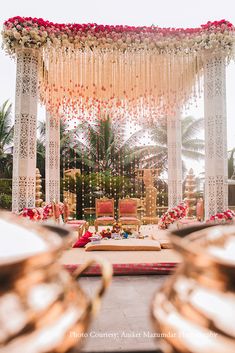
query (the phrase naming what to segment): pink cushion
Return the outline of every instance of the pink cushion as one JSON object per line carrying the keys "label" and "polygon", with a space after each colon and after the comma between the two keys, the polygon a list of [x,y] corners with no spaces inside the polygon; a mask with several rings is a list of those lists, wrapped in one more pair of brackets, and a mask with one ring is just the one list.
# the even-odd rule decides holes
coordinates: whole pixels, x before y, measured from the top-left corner
{"label": "pink cushion", "polygon": [[119,203],[119,211],[121,215],[128,215],[132,214],[133,215],[137,213],[137,201],[135,200],[131,200],[132,199],[128,200],[120,200]]}
{"label": "pink cushion", "polygon": [[202,223],[200,222],[195,219],[190,219],[184,218],[177,221],[182,224],[188,224],[199,225]]}
{"label": "pink cushion", "polygon": [[122,221],[139,221],[139,219],[135,217],[120,217],[119,219],[120,223]]}
{"label": "pink cushion", "polygon": [[103,200],[101,201],[97,201],[96,208],[97,214],[113,214],[113,201],[111,200]]}
{"label": "pink cushion", "polygon": [[88,231],[81,237],[81,238],[77,240],[75,244],[74,243],[73,248],[78,248],[83,247],[88,243],[90,242],[89,236],[90,238],[92,235],[92,233]]}
{"label": "pink cushion", "polygon": [[74,225],[79,224],[77,225],[84,224],[87,222],[84,220],[69,220],[71,221],[67,221],[66,224],[67,224],[71,225],[69,224],[73,225],[74,223]]}
{"label": "pink cushion", "polygon": [[84,225],[82,224],[66,224],[67,228],[69,228],[73,230],[76,230],[82,227]]}
{"label": "pink cushion", "polygon": [[109,217],[105,216],[103,217],[99,217],[95,220],[108,221],[114,221],[114,218],[113,217]]}

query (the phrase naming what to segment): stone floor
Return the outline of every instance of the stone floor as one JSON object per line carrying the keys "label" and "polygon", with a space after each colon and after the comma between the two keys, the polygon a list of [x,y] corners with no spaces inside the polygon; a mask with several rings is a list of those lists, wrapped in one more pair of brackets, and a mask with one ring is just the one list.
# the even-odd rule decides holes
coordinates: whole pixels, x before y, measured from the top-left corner
{"label": "stone floor", "polygon": [[[157,340],[149,337],[153,331],[152,324],[150,318],[150,305],[155,291],[159,289],[168,276],[152,275],[150,276],[115,276],[109,289],[103,300],[101,309],[99,315],[93,322],[83,347],[82,352],[128,351],[141,350],[153,350],[157,348]],[[81,285],[91,297],[94,293],[94,289],[98,286],[99,278],[95,277],[83,277],[80,281]]]}

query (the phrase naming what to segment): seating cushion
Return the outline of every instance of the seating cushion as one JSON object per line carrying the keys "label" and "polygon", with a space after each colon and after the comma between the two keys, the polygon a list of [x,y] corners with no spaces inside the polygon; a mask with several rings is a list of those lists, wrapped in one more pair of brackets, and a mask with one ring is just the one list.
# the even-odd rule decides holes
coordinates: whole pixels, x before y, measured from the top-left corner
{"label": "seating cushion", "polygon": [[155,240],[138,239],[134,239],[116,240],[111,239],[107,240],[102,240],[97,244],[93,242],[86,245],[85,247],[85,251],[154,251],[152,250],[160,251],[161,247],[160,243]]}
{"label": "seating cushion", "polygon": [[170,240],[169,231],[165,230],[157,230],[157,232],[150,237],[155,241],[159,242],[161,246],[162,249],[172,249],[173,247],[173,246]]}
{"label": "seating cushion", "polygon": [[97,214],[113,214],[113,201],[111,200],[101,200],[103,201],[98,201],[96,205]]}
{"label": "seating cushion", "polygon": [[138,218],[134,217],[120,217],[119,220],[120,222],[125,221],[135,221],[136,223],[136,221],[140,222],[140,220]]}
{"label": "seating cushion", "polygon": [[82,236],[82,237],[77,240],[73,246],[73,248],[78,248],[83,247],[88,243],[90,242],[90,239],[89,239],[92,235],[92,233],[88,231]]}
{"label": "seating cushion", "polygon": [[66,227],[71,230],[76,230],[81,229],[82,226],[83,228],[83,224],[66,224]]}
{"label": "seating cushion", "polygon": [[114,222],[115,221],[113,217],[103,216],[105,217],[100,217],[96,218],[96,220],[101,221],[113,221]]}
{"label": "seating cushion", "polygon": [[135,200],[129,199],[127,200],[120,200],[119,203],[119,209],[120,215],[133,215],[137,213],[137,201]]}
{"label": "seating cushion", "polygon": [[84,224],[87,222],[84,220],[70,220],[65,223],[70,225],[71,224],[76,224],[81,225],[79,224]]}

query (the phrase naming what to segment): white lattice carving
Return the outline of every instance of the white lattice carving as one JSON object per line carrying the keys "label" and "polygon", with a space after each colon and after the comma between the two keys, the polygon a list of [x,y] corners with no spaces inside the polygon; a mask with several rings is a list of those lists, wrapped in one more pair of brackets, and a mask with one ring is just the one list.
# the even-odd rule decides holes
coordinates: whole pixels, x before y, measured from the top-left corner
{"label": "white lattice carving", "polygon": [[182,200],[182,165],[181,146],[182,142],[181,141],[181,126],[180,115],[178,111],[175,116],[169,117],[167,119],[167,128],[168,162],[168,207],[174,207],[179,204]]}
{"label": "white lattice carving", "polygon": [[228,187],[227,180],[228,176],[227,171],[227,132],[226,109],[226,70],[225,59],[221,56],[214,56],[206,55],[204,62],[204,99],[205,121],[205,217],[207,218],[215,213],[225,211],[228,206]]}
{"label": "white lattice carving", "polygon": [[29,49],[26,49],[18,51],[17,56],[16,90],[15,103],[15,114],[14,137],[13,168],[12,202],[12,211],[17,213],[25,207],[35,207],[35,180],[36,158],[36,141],[37,119],[38,78],[38,55],[37,51]]}
{"label": "white lattice carving", "polygon": [[47,111],[46,120],[46,202],[60,202],[60,120],[58,116],[51,116]]}

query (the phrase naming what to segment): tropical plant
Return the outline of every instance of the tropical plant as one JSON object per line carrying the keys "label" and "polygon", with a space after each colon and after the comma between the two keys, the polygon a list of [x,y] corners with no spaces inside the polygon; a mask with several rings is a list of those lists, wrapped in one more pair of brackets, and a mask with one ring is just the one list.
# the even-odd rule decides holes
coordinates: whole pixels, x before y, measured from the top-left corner
{"label": "tropical plant", "polygon": [[134,173],[131,163],[134,158],[132,158],[132,151],[134,146],[133,135],[128,138],[125,137],[125,125],[119,122],[113,123],[110,118],[94,123],[84,122],[77,127],[74,131],[78,142],[76,150],[79,156],[78,161],[83,160],[85,168],[87,168],[91,171],[98,171],[102,173],[108,172],[113,175],[117,175],[121,168],[124,175],[129,175]]}
{"label": "tropical plant", "polygon": [[12,147],[13,135],[14,128],[12,122],[11,109],[12,111],[12,104],[8,102],[10,101],[8,100],[7,100],[1,105],[0,110],[0,177],[3,177],[2,178],[11,176],[12,170],[12,154],[8,153],[8,149]]}
{"label": "tropical plant", "polygon": [[[166,121],[161,121],[152,128],[147,130],[152,141],[152,143],[147,146],[143,146],[139,145],[133,153],[139,158],[142,156],[142,160],[143,168],[158,168],[162,171],[167,170],[168,153],[167,136],[167,125]],[[197,119],[191,116],[189,116],[181,120],[182,149],[183,167],[185,170],[185,159],[200,160],[204,158],[204,140],[197,137],[203,128],[204,118]],[[143,131],[142,130],[136,133],[136,137],[143,135]]]}
{"label": "tropical plant", "polygon": [[235,148],[231,149],[233,150],[228,151],[228,179],[231,179],[231,177],[234,177],[234,160]]}

